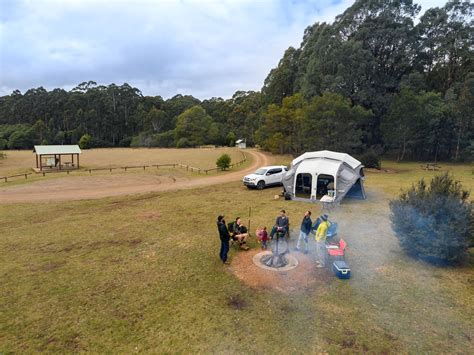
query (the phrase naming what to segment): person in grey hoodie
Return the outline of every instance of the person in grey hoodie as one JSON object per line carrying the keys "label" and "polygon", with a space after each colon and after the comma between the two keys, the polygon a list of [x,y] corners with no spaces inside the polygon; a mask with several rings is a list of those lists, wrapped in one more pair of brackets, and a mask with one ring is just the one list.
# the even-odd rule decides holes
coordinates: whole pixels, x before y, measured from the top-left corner
{"label": "person in grey hoodie", "polygon": [[304,242],[304,253],[307,254],[308,252],[308,237],[311,231],[312,225],[311,215],[311,211],[307,210],[309,211],[306,211],[303,219],[301,224],[299,237],[297,242],[296,249],[298,251],[300,251],[300,248]]}

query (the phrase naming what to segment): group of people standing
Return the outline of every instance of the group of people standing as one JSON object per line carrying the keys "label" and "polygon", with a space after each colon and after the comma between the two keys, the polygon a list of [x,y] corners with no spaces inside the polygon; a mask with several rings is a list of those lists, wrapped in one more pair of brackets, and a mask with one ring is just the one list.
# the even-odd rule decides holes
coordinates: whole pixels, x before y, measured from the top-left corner
{"label": "group of people standing", "polygon": [[[306,255],[309,251],[309,236],[312,231],[315,231],[317,266],[319,268],[325,267],[326,261],[326,240],[328,231],[330,224],[328,220],[328,215],[324,214],[317,218],[314,223],[311,219],[311,210],[305,212],[300,228],[300,232],[296,247],[296,251],[303,251]],[[248,232],[246,228],[242,223],[239,217],[236,218],[235,222],[227,226],[223,215],[219,215],[217,219],[217,225],[221,242],[220,255],[220,259],[224,264],[228,264],[228,260],[229,243],[231,239],[238,243],[240,248],[244,250],[249,249],[246,243]],[[281,210],[270,233],[271,240],[277,232],[289,237],[289,219],[286,214],[286,210]],[[266,249],[266,245],[268,237],[265,227],[259,229],[258,235],[259,239],[262,243],[262,249]]]}
{"label": "group of people standing", "polygon": [[307,210],[305,214],[301,223],[300,232],[297,243],[296,247],[296,251],[301,251],[303,248],[303,251],[306,255],[308,253],[309,235],[312,231],[315,231],[317,266],[319,268],[324,268],[326,263],[326,258],[327,254],[326,247],[326,241],[330,223],[328,219],[328,215],[324,214],[317,218],[313,225],[311,218],[311,211]]}

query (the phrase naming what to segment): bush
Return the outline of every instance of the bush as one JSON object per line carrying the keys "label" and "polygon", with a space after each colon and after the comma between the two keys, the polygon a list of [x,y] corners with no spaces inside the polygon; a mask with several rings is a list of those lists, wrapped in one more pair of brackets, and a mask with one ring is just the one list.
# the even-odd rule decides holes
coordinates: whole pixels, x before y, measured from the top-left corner
{"label": "bush", "polygon": [[92,146],[92,137],[88,134],[84,134],[80,139],[78,144],[81,149],[90,149]]}
{"label": "bush", "polygon": [[177,148],[184,148],[191,147],[191,142],[186,138],[184,137],[179,139],[176,145]]}
{"label": "bush", "polygon": [[372,151],[367,151],[359,157],[359,159],[364,166],[364,167],[369,168],[381,169],[381,163],[379,155]]}
{"label": "bush", "polygon": [[0,150],[4,150],[7,149],[8,145],[8,141],[6,139],[0,138]]}
{"label": "bush", "polygon": [[119,146],[122,147],[130,147],[132,141],[132,137],[127,137],[123,138],[119,143]]}
{"label": "bush", "polygon": [[91,141],[90,142],[89,148],[110,148],[114,147],[113,143],[109,141],[105,140],[99,139],[92,137]]}
{"label": "bush", "polygon": [[402,192],[399,199],[390,202],[392,228],[396,234],[401,246],[409,255],[420,258],[435,264],[459,262],[466,254],[468,248],[472,242],[472,237],[470,230],[473,221],[472,206],[468,200],[469,192],[463,190],[461,184],[448,174],[433,177],[428,187],[423,179],[406,191]]}
{"label": "bush", "polygon": [[175,132],[172,130],[158,134],[153,135],[153,146],[157,147],[168,148],[175,147]]}
{"label": "bush", "polygon": [[229,168],[231,161],[231,157],[227,154],[223,154],[217,159],[216,163],[217,167],[223,170],[225,170]]}

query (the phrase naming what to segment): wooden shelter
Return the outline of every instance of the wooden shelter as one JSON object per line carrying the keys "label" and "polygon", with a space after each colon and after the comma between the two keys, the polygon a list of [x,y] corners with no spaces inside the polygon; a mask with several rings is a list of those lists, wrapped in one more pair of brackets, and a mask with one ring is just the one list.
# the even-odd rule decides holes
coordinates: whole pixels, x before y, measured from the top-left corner
{"label": "wooden shelter", "polygon": [[35,171],[54,170],[63,170],[77,169],[80,167],[79,162],[79,154],[81,154],[81,150],[78,145],[35,145],[33,151],[36,155],[36,167]]}
{"label": "wooden shelter", "polygon": [[246,149],[246,139],[240,139],[236,141],[236,147],[240,148],[241,149]]}

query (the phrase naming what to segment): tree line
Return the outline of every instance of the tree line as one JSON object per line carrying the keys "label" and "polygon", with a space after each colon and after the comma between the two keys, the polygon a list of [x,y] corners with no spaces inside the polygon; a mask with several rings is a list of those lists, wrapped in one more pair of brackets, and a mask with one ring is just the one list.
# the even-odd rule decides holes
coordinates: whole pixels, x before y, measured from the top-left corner
{"label": "tree line", "polygon": [[435,160],[447,159],[462,160],[472,159],[474,152],[474,126],[473,6],[469,1],[451,0],[444,7],[428,9],[419,19],[420,6],[409,0],[358,0],[331,24],[317,23],[306,28],[300,48],[288,48],[276,68],[272,69],[265,80],[261,91],[237,91],[230,99],[214,98],[202,100],[186,95],[178,95],[166,100],[159,96],[143,96],[140,90],[127,84],[102,86],[92,81],[83,83],[71,90],[55,89],[51,91],[39,88],[0,97],[0,149],[30,148],[34,144],[69,144],[81,141],[91,147],[135,146],[156,147],[191,147],[208,144],[233,145],[236,139],[245,137],[248,145],[258,145],[273,152],[296,154],[309,150],[328,149],[359,155],[367,152],[390,155],[400,160],[412,159]]}

